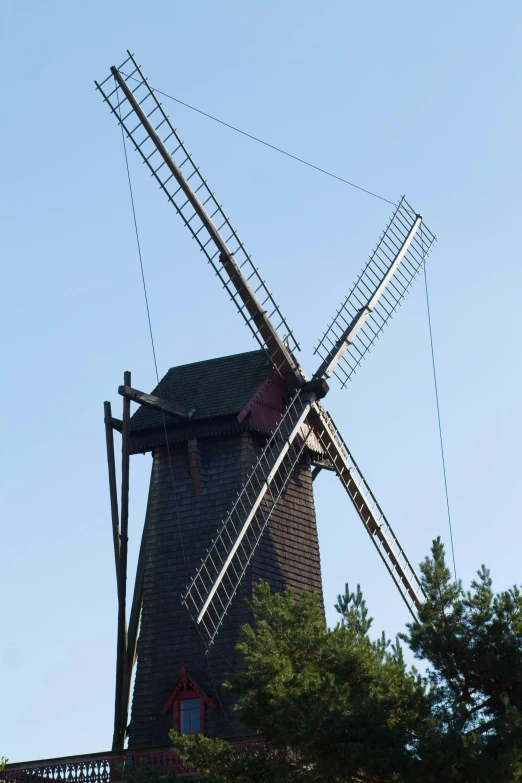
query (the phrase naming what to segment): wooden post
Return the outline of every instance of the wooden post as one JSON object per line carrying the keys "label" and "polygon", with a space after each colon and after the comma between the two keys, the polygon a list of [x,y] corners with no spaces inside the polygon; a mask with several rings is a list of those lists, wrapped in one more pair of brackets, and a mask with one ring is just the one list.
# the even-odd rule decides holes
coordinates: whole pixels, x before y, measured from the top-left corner
{"label": "wooden post", "polygon": [[119,515],[116,482],[116,476],[114,450],[113,428],[111,423],[112,419],[111,404],[107,400],[104,404],[104,415],[106,434],[107,455],[112,523],[116,573],[117,585],[119,580],[120,544]]}
{"label": "wooden post", "polygon": [[148,515],[147,513],[144,525],[140,547],[136,575],[133,598],[130,615],[128,631],[126,661],[122,693],[121,718],[125,741],[126,728],[128,717],[130,697],[130,692],[132,676],[137,654],[138,633],[142,608],[145,564],[146,545],[148,526]]}
{"label": "wooden post", "polygon": [[[121,524],[120,561],[118,587],[118,625],[117,648],[115,718],[113,741],[113,750],[123,750],[126,728],[123,724],[122,706],[123,702],[123,689],[125,677],[127,649],[126,605],[127,560],[128,540],[129,490],[130,450],[130,399],[124,397],[123,406],[122,439],[122,474],[121,497]],[[124,386],[131,386],[131,373],[127,371],[124,375]]]}
{"label": "wooden post", "polygon": [[323,470],[323,466],[319,465],[315,465],[314,469],[312,471],[312,483],[316,479],[319,473]]}

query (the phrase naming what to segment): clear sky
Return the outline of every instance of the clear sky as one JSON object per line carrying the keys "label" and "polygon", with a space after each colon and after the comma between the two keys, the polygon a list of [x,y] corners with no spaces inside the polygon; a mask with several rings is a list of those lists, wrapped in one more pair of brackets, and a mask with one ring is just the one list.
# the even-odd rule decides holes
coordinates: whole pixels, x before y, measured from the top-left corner
{"label": "clear sky", "polygon": [[[520,505],[521,153],[520,52],[522,8],[518,1],[368,2],[289,0],[198,2],[4,2],[0,10],[0,49],[3,62],[1,213],[2,233],[2,404],[0,582],[0,750],[14,761],[106,750],[112,739],[116,604],[102,405],[109,398],[118,417],[122,406],[116,390],[128,368],[136,387],[149,391],[155,383],[119,130],[92,84],[124,59],[127,46],[135,52],[151,84],[393,200],[404,192],[440,241],[429,263],[430,290],[458,574],[467,584],[482,561],[491,567],[497,590],[520,580],[521,522]],[[301,364],[310,375],[315,368],[313,347],[374,246],[392,207],[272,152],[174,103],[164,102],[191,152],[227,211],[302,343]],[[347,390],[334,387],[326,403],[413,562],[420,562],[436,534],[448,539],[424,292],[421,279]],[[131,162],[160,372],[174,365],[249,350],[256,346],[176,216],[133,155]],[[346,580],[362,585],[378,630],[394,635],[407,622],[407,612],[336,478],[324,472],[315,484],[325,597],[330,623],[336,619],[332,607]],[[132,574],[152,461],[148,455],[132,459],[130,539]]]}

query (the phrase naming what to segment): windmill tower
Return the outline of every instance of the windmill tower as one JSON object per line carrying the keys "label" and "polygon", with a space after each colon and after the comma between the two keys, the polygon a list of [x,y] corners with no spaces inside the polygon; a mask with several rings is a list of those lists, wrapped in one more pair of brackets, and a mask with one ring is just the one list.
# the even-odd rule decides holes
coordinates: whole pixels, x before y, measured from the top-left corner
{"label": "windmill tower", "polygon": [[[402,196],[372,255],[316,347],[320,365],[309,379],[295,358],[298,343],[232,226],[195,164],[130,52],[128,59],[96,87],[202,251],[260,345],[261,350],[171,369],[150,396],[132,387],[129,372],[119,390],[124,399],[123,421],[114,420],[107,402],[105,412],[119,605],[114,750],[124,747],[133,667],[138,657],[128,744],[135,748],[166,744],[169,730],[229,737],[239,730],[229,721],[231,704],[220,688],[226,672],[239,663],[234,649],[241,625],[250,619],[244,599],[251,595],[253,581],[263,578],[279,591],[287,584],[321,593],[320,567],[312,483],[322,468],[336,472],[404,601],[413,615],[422,600],[422,588],[411,564],[323,402],[332,375],[345,387],[413,283],[436,239]],[[151,484],[128,629],[125,606],[129,455],[148,451],[153,455]],[[121,515],[116,495],[113,429],[122,431],[123,453]],[[141,406],[130,418],[131,400]]]}

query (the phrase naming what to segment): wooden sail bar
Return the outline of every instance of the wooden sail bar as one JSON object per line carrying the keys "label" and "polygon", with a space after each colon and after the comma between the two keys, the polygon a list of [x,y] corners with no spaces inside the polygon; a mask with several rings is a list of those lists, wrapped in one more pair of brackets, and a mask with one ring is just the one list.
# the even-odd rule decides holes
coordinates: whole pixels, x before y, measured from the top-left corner
{"label": "wooden sail bar", "polygon": [[424,599],[423,589],[416,573],[377,501],[333,421],[320,404],[316,403],[309,420],[316,436],[323,447],[328,458],[350,498],[386,567],[413,617],[416,618],[416,612]]}
{"label": "wooden sail bar", "polygon": [[422,216],[417,215],[411,227],[392,261],[383,275],[379,283],[364,305],[358,312],[332,347],[315,374],[318,377],[329,377],[332,373],[345,352],[354,341],[379,301],[404,257],[422,221]]}
{"label": "wooden sail bar", "polygon": [[[138,87],[132,90],[121,71],[113,65],[111,72],[125,99],[118,102],[118,92],[106,93],[101,85],[97,85],[116,117],[182,218],[232,297],[248,325],[260,343],[266,350],[276,368],[290,387],[298,388],[307,380],[292,354],[299,346],[274,300],[219,204],[203,179],[137,64],[131,56],[134,67],[132,78],[138,80]],[[158,132],[160,126],[170,131],[166,138],[174,137],[175,151],[181,151],[184,160],[178,165]],[[133,115],[139,123],[132,129],[128,118]],[[155,128],[150,118],[154,112],[159,121]],[[139,129],[145,130],[145,138],[138,139]],[[157,152],[162,161],[157,165],[153,160]],[[144,89],[144,97],[137,97],[138,88]],[[151,153],[145,144],[149,139],[153,147]],[[231,240],[238,246],[233,250],[227,243]],[[178,185],[177,190],[172,192],[172,179]],[[182,171],[182,166],[191,172],[187,177]],[[215,210],[211,214],[207,211],[206,204]],[[284,328],[285,333],[282,338],[277,331]],[[207,197],[202,201],[198,195],[198,191]],[[226,240],[222,233],[223,229],[230,235]],[[169,175],[164,179],[165,167]],[[207,246],[213,244],[214,252]]]}
{"label": "wooden sail bar", "polygon": [[315,398],[314,391],[297,391],[274,432],[269,439],[217,534],[190,583],[182,600],[200,630],[205,642],[210,646],[214,641],[272,514],[291,478],[305,448],[311,431],[305,422]]}
{"label": "wooden sail bar", "polygon": [[435,237],[424,224],[422,216],[414,211],[403,196],[400,200],[374,251],[364,267],[349,294],[342,303],[315,350],[322,361],[315,377],[335,375],[344,387],[350,380],[400,305],[423,266],[436,241]]}

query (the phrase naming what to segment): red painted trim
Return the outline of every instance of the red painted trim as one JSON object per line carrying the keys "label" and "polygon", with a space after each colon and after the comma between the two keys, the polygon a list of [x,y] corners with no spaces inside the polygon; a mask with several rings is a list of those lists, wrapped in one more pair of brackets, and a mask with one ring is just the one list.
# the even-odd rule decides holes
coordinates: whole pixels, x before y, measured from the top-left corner
{"label": "red painted trim", "polygon": [[212,708],[217,707],[214,703],[187,673],[182,662],[181,667],[180,677],[174,689],[170,695],[162,710],[162,714],[166,714],[170,708],[174,703],[182,698],[187,698],[194,697],[194,695],[199,696],[203,703]]}
{"label": "red painted trim", "polygon": [[[69,780],[83,780],[92,783],[108,783],[108,781],[120,781],[125,777],[120,768],[126,763],[141,768],[144,763],[148,763],[151,767],[160,769],[162,777],[170,772],[182,773],[195,772],[183,765],[170,747],[159,747],[152,749],[146,749],[130,751],[111,751],[50,759],[29,761],[8,764],[1,776],[9,783],[31,783],[35,781],[45,782],[63,780],[66,767]],[[256,752],[264,744],[263,740],[253,738],[249,740],[229,740],[238,751]]]}
{"label": "red painted trim", "polygon": [[179,702],[180,701],[176,700],[173,705],[173,727],[175,731],[179,736],[180,733],[181,726],[180,713],[180,709]]}
{"label": "red painted trim", "polygon": [[180,691],[177,695],[176,701],[177,700],[181,700],[185,699],[194,698],[195,694],[197,696],[193,690],[186,690],[184,691]]}
{"label": "red painted trim", "polygon": [[284,398],[286,391],[286,387],[284,381],[274,369],[268,376],[242,410],[237,417],[238,421],[242,422],[245,417],[250,413],[252,417],[252,421],[254,428],[269,435],[274,430],[278,423],[284,410]]}
{"label": "red painted trim", "polygon": [[200,697],[200,729],[199,734],[204,735],[204,723],[205,705],[204,700]]}

